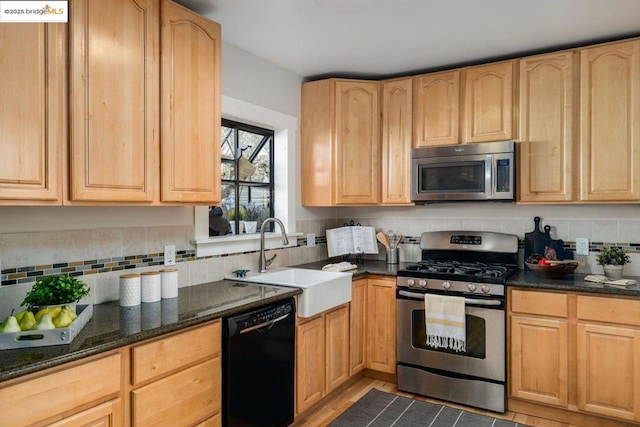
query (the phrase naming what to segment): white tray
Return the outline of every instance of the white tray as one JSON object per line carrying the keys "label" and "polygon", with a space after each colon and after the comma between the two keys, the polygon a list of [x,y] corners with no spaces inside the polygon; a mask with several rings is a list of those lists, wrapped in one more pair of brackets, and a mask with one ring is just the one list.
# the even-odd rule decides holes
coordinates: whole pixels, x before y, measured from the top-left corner
{"label": "white tray", "polygon": [[93,305],[78,305],[76,309],[78,317],[66,328],[59,328],[48,330],[24,331],[12,333],[0,333],[0,350],[47,346],[69,344],[78,334],[92,317],[93,311]]}

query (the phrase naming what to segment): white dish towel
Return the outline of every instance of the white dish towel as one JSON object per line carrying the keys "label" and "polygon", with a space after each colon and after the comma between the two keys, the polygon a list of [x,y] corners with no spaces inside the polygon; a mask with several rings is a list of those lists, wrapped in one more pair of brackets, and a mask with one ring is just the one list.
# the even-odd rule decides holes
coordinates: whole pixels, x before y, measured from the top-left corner
{"label": "white dish towel", "polygon": [[450,349],[459,352],[466,352],[465,302],[463,297],[458,297],[430,294],[425,294],[425,319],[426,325],[427,345],[434,348]]}

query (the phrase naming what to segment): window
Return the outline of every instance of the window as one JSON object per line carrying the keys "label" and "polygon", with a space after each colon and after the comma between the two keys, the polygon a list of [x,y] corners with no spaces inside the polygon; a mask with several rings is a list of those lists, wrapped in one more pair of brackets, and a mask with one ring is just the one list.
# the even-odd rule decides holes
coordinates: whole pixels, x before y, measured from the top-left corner
{"label": "window", "polygon": [[[229,234],[256,233],[265,219],[274,215],[273,199],[274,189],[274,145],[274,131],[234,121],[223,119],[221,131],[222,181],[221,206],[210,207],[209,235],[214,236]],[[269,224],[271,232],[274,224]]]}
{"label": "window", "polygon": [[[258,126],[274,130],[273,154],[273,173],[272,181],[274,189],[273,198],[274,216],[278,218],[284,223],[287,233],[290,237],[297,237],[303,234],[296,232],[296,218],[297,214],[299,181],[296,177],[295,171],[298,155],[297,146],[298,118],[227,96],[222,95],[222,113],[224,117],[238,121],[251,123]],[[228,235],[220,237],[210,235],[210,206],[194,206],[194,238],[192,242],[196,248],[196,257],[203,257],[258,250],[260,245],[258,234],[243,234],[238,236]],[[266,243],[269,248],[281,247],[281,235],[274,231],[277,226],[265,235]],[[295,239],[289,238],[290,242],[295,245]]]}

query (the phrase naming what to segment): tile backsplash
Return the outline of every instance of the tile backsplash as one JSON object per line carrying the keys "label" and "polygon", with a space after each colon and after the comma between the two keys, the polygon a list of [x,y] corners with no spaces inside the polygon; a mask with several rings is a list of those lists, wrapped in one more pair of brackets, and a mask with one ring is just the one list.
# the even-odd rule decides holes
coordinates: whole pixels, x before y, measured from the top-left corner
{"label": "tile backsplash", "polygon": [[[163,245],[171,244],[176,246],[180,288],[220,280],[238,268],[257,269],[258,253],[254,251],[199,258],[195,257],[195,247],[190,243],[193,233],[193,226],[155,226],[86,230],[15,233],[0,234],[1,259],[2,263],[0,294],[0,316],[17,307],[34,281],[42,275],[67,273],[79,276],[93,289],[86,302],[99,303],[117,300],[119,291],[119,276],[124,272],[141,272],[163,269]],[[298,221],[297,230],[303,234],[292,247],[272,251],[277,254],[273,266],[294,265],[321,260],[327,258],[325,230],[351,221],[372,226],[381,231],[391,230],[404,236],[400,249],[400,261],[414,262],[420,259],[420,232],[435,230],[477,230],[503,232],[518,235],[522,243],[524,233],[532,230],[532,219],[468,219],[440,218],[418,219],[394,218],[388,215],[381,218],[345,218]],[[640,221],[626,220],[587,220],[571,221],[562,219],[548,222],[552,225],[551,237],[565,239],[565,248],[575,250],[575,237],[589,237],[591,254],[587,256],[574,256],[588,265],[578,268],[577,273],[602,273],[602,267],[596,264],[595,255],[603,246],[613,244],[621,246],[630,252],[632,263],[624,267],[626,276],[640,276]],[[307,248],[306,233],[315,233],[317,246]],[[384,251],[380,250],[379,255],[370,257],[384,259]]]}

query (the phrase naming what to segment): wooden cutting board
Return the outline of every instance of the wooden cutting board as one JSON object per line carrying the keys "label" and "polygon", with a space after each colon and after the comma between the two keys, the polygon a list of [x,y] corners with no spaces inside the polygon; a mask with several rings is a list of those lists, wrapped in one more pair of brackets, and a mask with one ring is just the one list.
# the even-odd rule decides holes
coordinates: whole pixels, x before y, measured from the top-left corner
{"label": "wooden cutting board", "polygon": [[550,237],[550,231],[551,227],[549,225],[545,225],[544,228],[546,236],[546,240],[549,246],[555,250],[556,254],[556,260],[570,260],[574,258],[574,252],[565,250],[563,246],[565,242],[561,239],[555,240]]}
{"label": "wooden cutting board", "polygon": [[[549,245],[548,239],[550,239],[547,233],[543,232],[540,228],[540,224],[541,218],[537,216],[534,219],[534,230],[531,232],[525,233],[524,242],[524,258],[525,262],[530,255],[535,254],[545,255],[544,254],[545,247]],[[529,270],[525,263],[524,269]]]}

